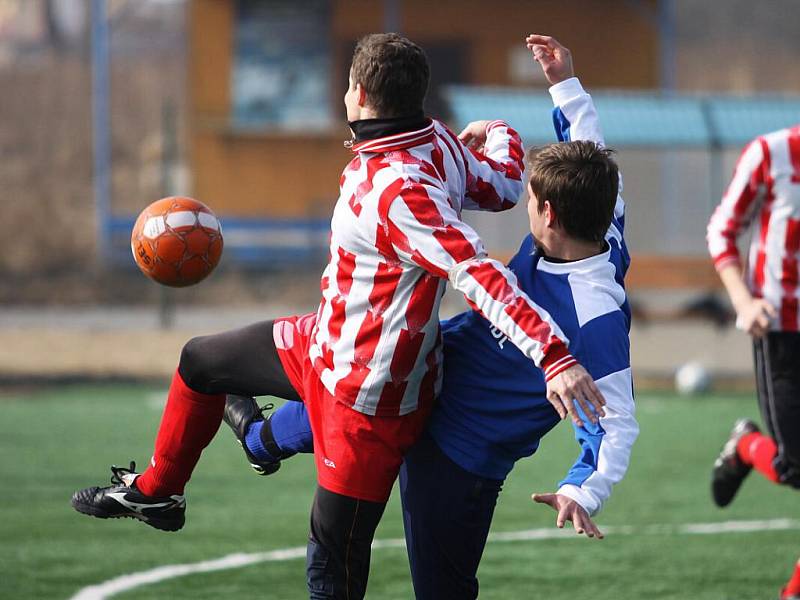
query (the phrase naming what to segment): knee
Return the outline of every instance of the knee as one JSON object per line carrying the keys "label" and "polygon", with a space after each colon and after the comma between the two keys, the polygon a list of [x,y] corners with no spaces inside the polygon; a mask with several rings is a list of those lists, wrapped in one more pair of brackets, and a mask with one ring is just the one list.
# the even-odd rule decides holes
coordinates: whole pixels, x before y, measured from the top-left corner
{"label": "knee", "polygon": [[214,361],[215,355],[208,343],[208,336],[191,338],[184,346],[181,353],[178,369],[186,385],[197,392],[208,393],[207,386],[214,378],[214,372],[215,366]]}

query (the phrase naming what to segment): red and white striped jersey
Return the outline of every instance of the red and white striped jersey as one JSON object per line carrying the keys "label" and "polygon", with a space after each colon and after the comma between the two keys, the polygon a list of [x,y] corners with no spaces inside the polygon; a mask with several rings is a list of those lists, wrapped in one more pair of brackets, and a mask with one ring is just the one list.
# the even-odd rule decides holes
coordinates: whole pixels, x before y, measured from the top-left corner
{"label": "red and white striped jersey", "polygon": [[798,331],[798,255],[800,251],[800,125],[758,137],[744,149],[729,187],[708,225],[707,236],[709,250],[718,269],[733,261],[740,263],[737,240],[741,233],[752,224],[753,228],[747,271],[747,281],[753,295],[768,300],[779,310],[779,317],[770,325],[773,330]]}
{"label": "red and white striped jersey", "polygon": [[566,348],[566,340],[553,320],[518,288],[514,275],[499,262],[489,259],[476,232],[461,220],[462,208],[497,211],[514,206],[522,192],[522,148],[518,134],[501,121],[490,122],[483,155],[466,148],[443,124],[433,120],[421,129],[360,142],[351,146],[356,155],[343,172],[331,226],[330,260],[321,280],[322,298],[309,350],[310,359],[323,384],[336,399],[365,414],[386,416],[406,414],[435,399],[441,380],[441,341],[438,312],[447,279],[466,296],[467,300],[552,377],[576,363]]}

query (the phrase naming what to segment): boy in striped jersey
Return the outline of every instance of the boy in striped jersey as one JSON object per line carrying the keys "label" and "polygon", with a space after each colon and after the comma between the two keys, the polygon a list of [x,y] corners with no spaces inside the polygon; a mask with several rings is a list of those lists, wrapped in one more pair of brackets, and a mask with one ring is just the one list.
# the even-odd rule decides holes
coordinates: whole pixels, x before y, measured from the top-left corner
{"label": "boy in striped jersey", "polygon": [[603,397],[589,374],[567,350],[568,339],[546,312],[519,289],[514,274],[496,261],[489,259],[477,234],[459,218],[463,209],[498,211],[513,207],[522,191],[522,152],[518,135],[502,121],[474,122],[469,129],[484,147],[481,153],[465,147],[442,123],[424,116],[423,103],[430,73],[424,53],[418,46],[396,34],[367,35],[356,47],[344,101],[354,138],[349,145],[355,156],[344,170],[331,224],[330,261],[321,279],[322,300],[316,315],[262,322],[239,330],[192,340],[184,348],[170,391],[149,467],[140,476],[132,469],[114,469],[113,487],[92,487],[74,493],[72,503],[78,511],[103,518],[134,517],[160,529],[179,529],[184,524],[184,488],[204,448],[215,435],[224,414],[244,445],[248,459],[265,473],[275,471],[277,464],[258,459],[259,444],[271,444],[258,428],[258,410],[251,401],[225,407],[225,394],[272,395],[303,400],[313,433],[318,485],[312,509],[307,566],[309,592],[312,598],[360,598],[365,594],[372,538],[407,449],[419,438],[441,384],[441,336],[437,310],[447,280],[530,360],[544,371],[548,398],[560,415],[594,419],[603,414]]}
{"label": "boy in striped jersey", "polygon": [[[570,52],[549,36],[529,35],[527,43],[551,84],[557,135],[563,143],[541,148],[530,158],[529,212],[532,235],[527,236],[509,265],[523,289],[558,320],[580,362],[586,365],[606,398],[605,413],[598,422],[575,423],[576,438],[582,448],[579,457],[555,493],[534,495],[534,500],[556,509],[558,527],[571,520],[577,533],[599,538],[603,535],[592,520],[627,469],[631,447],[638,433],[634,410],[628,339],[630,312],[622,282],[630,260],[623,240],[624,204],[618,193],[619,171],[605,148],[594,104],[573,73]],[[476,312],[470,310],[444,322],[444,384],[424,437],[406,454],[400,477],[406,542],[417,599],[468,599],[478,596],[477,571],[498,496],[504,480],[518,459],[534,454],[542,437],[556,425],[560,418],[547,399],[545,377],[504,334]],[[311,450],[312,440],[302,404],[286,402],[261,428],[271,431],[272,458]],[[230,407],[251,399],[230,398]]]}
{"label": "boy in striped jersey", "polygon": [[[758,403],[769,434],[762,434],[755,423],[746,419],[738,420],[712,469],[712,498],[719,507],[727,506],[733,499],[744,480],[753,468],[774,483],[800,488],[800,377],[797,365],[800,358],[800,336],[798,298],[798,256],[800,252],[800,125],[756,137],[743,151],[728,189],[709,222],[707,233],[709,251],[737,314],[736,326],[753,337]],[[747,276],[742,270],[737,241],[752,225]],[[781,599],[800,599],[800,562],[782,593]]]}

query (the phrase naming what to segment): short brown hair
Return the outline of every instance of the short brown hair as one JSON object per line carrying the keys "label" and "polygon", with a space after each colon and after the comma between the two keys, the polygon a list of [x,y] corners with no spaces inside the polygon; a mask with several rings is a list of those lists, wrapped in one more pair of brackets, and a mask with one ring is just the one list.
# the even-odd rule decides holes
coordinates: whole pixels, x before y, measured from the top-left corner
{"label": "short brown hair", "polygon": [[430,76],[427,58],[422,48],[397,33],[369,34],[360,39],[356,46],[352,60],[351,75],[353,82],[361,84],[367,95],[370,106],[377,112],[379,117],[394,117],[411,115],[422,111]]}
{"label": "short brown hair", "polygon": [[557,221],[569,236],[583,241],[598,242],[603,240],[611,222],[619,188],[618,166],[612,157],[613,150],[604,148],[590,141],[574,141],[533,148],[528,151],[528,161],[531,188],[537,199],[539,211],[543,210],[545,201],[549,201]]}

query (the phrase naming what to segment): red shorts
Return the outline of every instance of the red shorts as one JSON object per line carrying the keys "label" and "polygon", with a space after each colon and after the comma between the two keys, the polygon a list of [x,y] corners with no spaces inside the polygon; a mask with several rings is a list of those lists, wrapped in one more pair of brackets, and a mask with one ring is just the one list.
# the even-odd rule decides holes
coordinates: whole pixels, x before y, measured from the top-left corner
{"label": "red shorts", "polygon": [[386,502],[407,450],[416,442],[425,426],[430,412],[430,406],[402,416],[374,416],[364,414],[339,401],[326,389],[312,365],[308,355],[311,334],[316,320],[316,314],[276,319],[273,331],[276,346],[284,371],[306,405],[314,440],[314,452],[319,485],[330,491],[347,496],[374,502]]}

